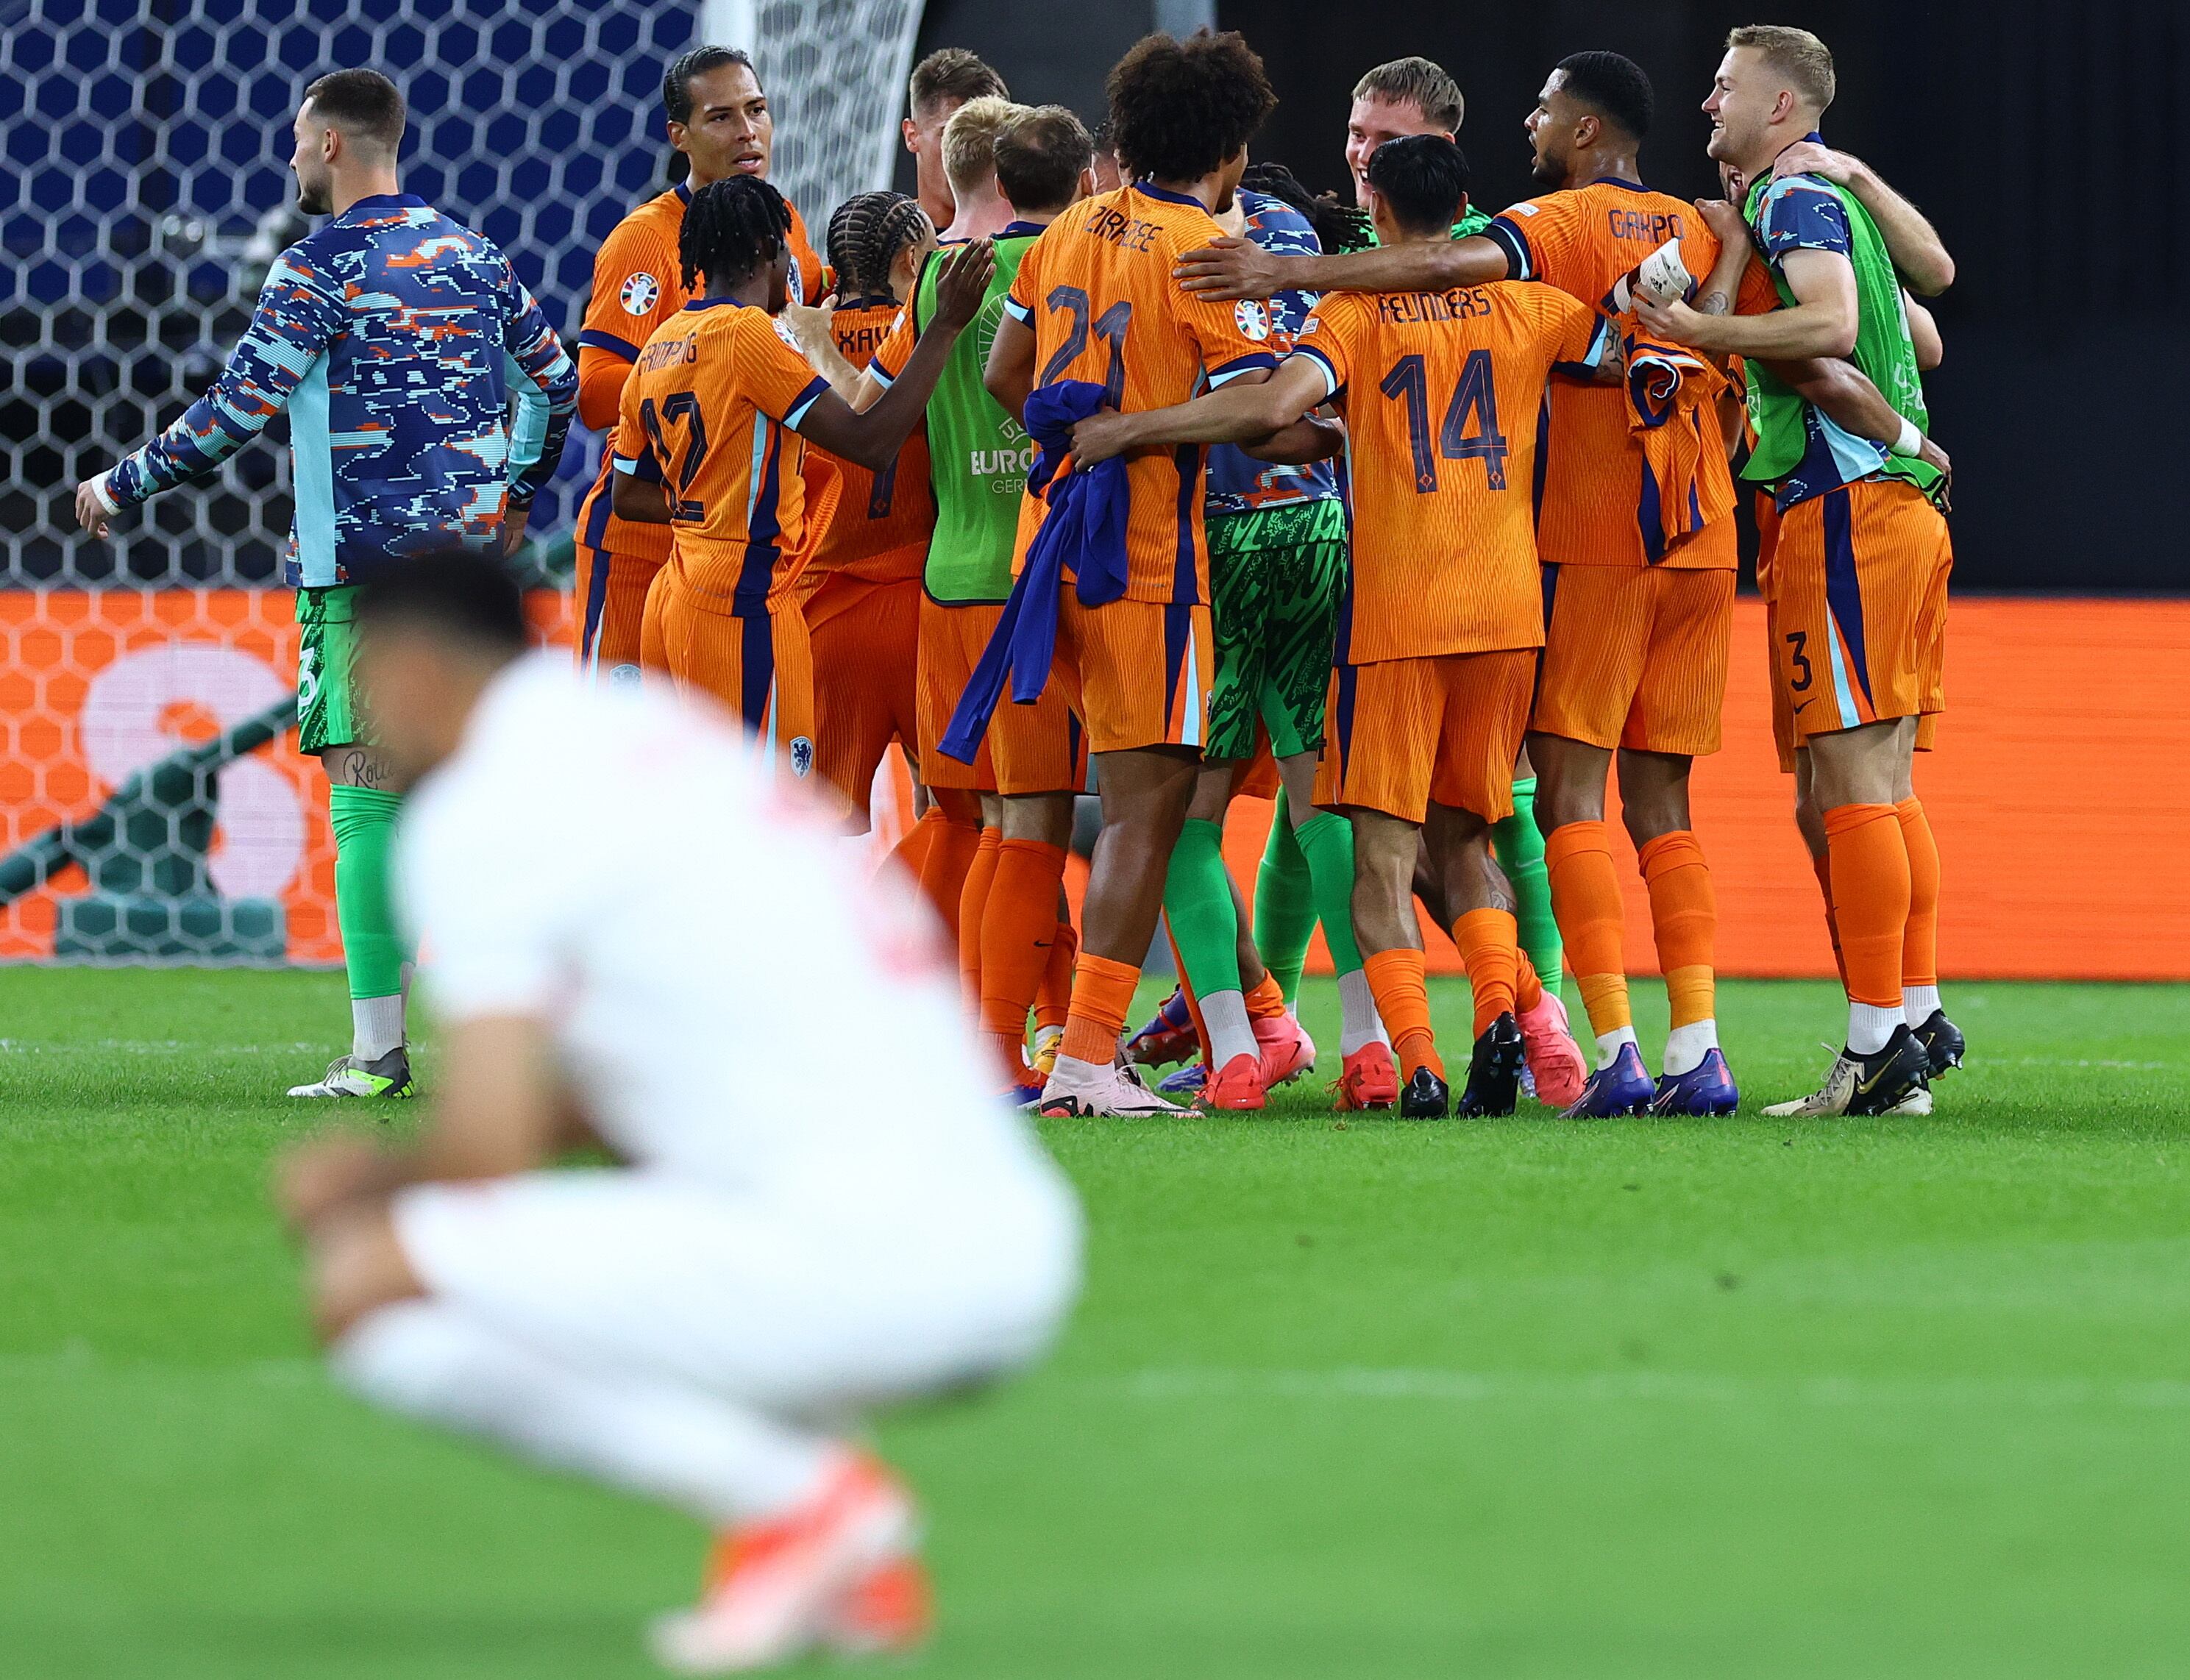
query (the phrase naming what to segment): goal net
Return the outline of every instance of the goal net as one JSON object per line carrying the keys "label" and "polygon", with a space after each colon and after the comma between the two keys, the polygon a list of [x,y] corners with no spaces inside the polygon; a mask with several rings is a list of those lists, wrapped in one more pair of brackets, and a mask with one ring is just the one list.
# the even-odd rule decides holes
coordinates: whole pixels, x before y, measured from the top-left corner
{"label": "goal net", "polygon": [[[404,184],[496,241],[573,343],[600,240],[668,177],[658,101],[666,60],[702,38],[752,49],[779,114],[779,178],[818,224],[843,195],[883,181],[919,6],[880,0],[705,7],[691,0],[0,0],[0,77],[18,96],[1,107],[0,351],[9,360],[0,438],[0,960],[330,962],[339,957],[323,787],[289,734],[297,636],[279,568],[292,511],[285,430],[237,454],[209,481],[164,495],[97,543],[75,530],[72,488],[167,423],[209,384],[243,330],[271,259],[309,226],[293,206],[289,126],[302,86],[328,69],[369,65],[393,76],[411,101]],[[554,489],[535,508],[528,553],[547,582],[568,567],[570,520],[599,460],[599,438],[577,429]],[[538,597],[542,633],[565,633],[559,598]]]}

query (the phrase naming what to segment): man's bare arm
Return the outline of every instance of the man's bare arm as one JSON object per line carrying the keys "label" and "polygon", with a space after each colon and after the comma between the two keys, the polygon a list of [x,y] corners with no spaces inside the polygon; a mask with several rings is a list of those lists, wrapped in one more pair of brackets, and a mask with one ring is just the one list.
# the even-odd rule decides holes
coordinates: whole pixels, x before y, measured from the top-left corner
{"label": "man's bare arm", "polygon": [[1218,300],[1269,297],[1282,290],[1369,292],[1438,291],[1507,279],[1510,267],[1506,251],[1489,239],[1475,236],[1467,239],[1426,241],[1361,252],[1313,256],[1276,255],[1245,239],[1225,238],[1182,256],[1173,270],[1183,290]]}
{"label": "man's bare arm", "polygon": [[1858,157],[1802,141],[1780,155],[1774,166],[1775,178],[1797,173],[1813,174],[1848,189],[1872,218],[1886,243],[1890,258],[1913,290],[1923,296],[1936,296],[1950,287],[1955,276],[1955,265],[1932,224],[1910,201],[1889,185]]}
{"label": "man's bare arm", "polygon": [[1751,315],[1706,315],[1679,301],[1661,306],[1646,297],[1637,299],[1637,317],[1649,335],[1697,349],[1763,360],[1847,356],[1853,352],[1859,329],[1859,303],[1852,264],[1847,257],[1831,251],[1800,249],[1789,252],[1779,264],[1796,302],[1768,313]]}
{"label": "man's bare arm", "polygon": [[1279,436],[1327,398],[1322,372],[1307,357],[1291,357],[1272,375],[1261,372],[1244,375],[1217,390],[1172,407],[1128,413],[1101,411],[1075,427],[1072,448],[1075,462],[1083,468],[1134,450],[1200,443],[1279,444]]}
{"label": "man's bare arm", "polygon": [[1943,360],[1943,341],[1935,319],[1929,309],[1904,294],[1904,304],[1909,323],[1916,365],[1920,372],[1928,373],[1937,369]]}
{"label": "man's bare arm", "polygon": [[844,402],[856,411],[863,412],[877,400],[885,387],[867,371],[854,367],[836,343],[831,328],[834,306],[808,306],[787,303],[778,318],[788,326],[802,355]]}
{"label": "man's bare arm", "polygon": [[612,510],[616,517],[631,522],[667,525],[672,522],[666,493],[661,483],[641,479],[634,474],[618,471],[615,474],[612,489]]}

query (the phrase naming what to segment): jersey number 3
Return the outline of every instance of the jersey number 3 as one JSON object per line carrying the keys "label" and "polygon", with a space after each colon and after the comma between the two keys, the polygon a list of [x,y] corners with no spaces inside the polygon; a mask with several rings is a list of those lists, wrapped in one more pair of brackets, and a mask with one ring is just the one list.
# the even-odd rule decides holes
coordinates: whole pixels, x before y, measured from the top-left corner
{"label": "jersey number 3", "polygon": [[[1384,395],[1404,403],[1416,489],[1418,494],[1435,493],[1438,487],[1437,457],[1458,461],[1481,459],[1485,466],[1489,490],[1504,491],[1507,486],[1508,441],[1499,428],[1490,352],[1479,349],[1469,353],[1443,417],[1433,452],[1430,429],[1427,364],[1422,354],[1410,354],[1398,359],[1378,386]],[[1477,428],[1471,436],[1467,429],[1472,420]]]}

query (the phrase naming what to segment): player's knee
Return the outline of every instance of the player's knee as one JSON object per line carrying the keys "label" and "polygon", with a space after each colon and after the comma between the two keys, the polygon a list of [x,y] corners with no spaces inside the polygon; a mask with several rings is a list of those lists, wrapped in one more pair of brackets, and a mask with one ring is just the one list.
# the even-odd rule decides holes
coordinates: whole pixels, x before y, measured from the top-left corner
{"label": "player's knee", "polygon": [[423,1296],[424,1291],[400,1246],[389,1211],[383,1206],[349,1212],[330,1218],[313,1233],[310,1262],[310,1299],[315,1333],[324,1346],[337,1342],[363,1317],[395,1302]]}

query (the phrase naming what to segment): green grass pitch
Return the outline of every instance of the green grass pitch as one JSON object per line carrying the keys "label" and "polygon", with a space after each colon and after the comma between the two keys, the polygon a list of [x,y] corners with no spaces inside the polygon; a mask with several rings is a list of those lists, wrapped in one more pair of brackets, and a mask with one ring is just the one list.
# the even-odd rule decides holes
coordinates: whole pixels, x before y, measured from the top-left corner
{"label": "green grass pitch", "polygon": [[[1289,1092],[1268,1116],[1161,1125],[1063,1123],[1047,1132],[1092,1211],[1092,1280],[1071,1333],[1047,1366],[982,1403],[890,1419],[882,1439],[927,1500],[945,1627],[911,1673],[993,1680],[1332,1680],[1333,1677],[2166,1676],[2190,1661],[2190,988],[1961,985],[1947,994],[1974,1054],[1928,1121],[1407,1123],[1330,1116],[1320,1090]],[[684,1521],[368,1413],[321,1377],[300,1327],[294,1263],[264,1205],[266,1157],[310,1120],[277,1093],[323,1064],[345,1010],[332,975],[0,970],[0,1673],[22,1679],[603,1680],[645,1674],[637,1626],[692,1586],[702,1537]],[[1830,987],[1746,983],[1722,990],[1732,1063],[1755,1104],[1808,1089],[1838,1022]],[[817,1103],[866,1082],[851,1059],[814,1074]],[[1310,1027],[1335,1039],[1336,993],[1323,982],[1307,1000]]]}

